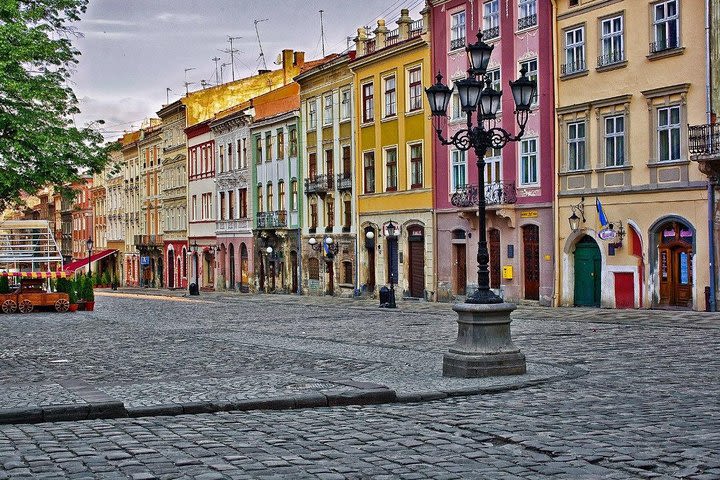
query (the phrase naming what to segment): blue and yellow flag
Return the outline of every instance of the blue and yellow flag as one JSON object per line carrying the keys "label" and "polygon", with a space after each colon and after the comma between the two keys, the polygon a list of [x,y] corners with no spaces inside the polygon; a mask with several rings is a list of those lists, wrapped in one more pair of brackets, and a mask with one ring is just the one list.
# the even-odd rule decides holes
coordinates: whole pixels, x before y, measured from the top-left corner
{"label": "blue and yellow flag", "polygon": [[598,197],[596,197],[596,207],[598,214],[598,218],[600,222],[603,227],[607,226],[608,223],[606,215],[605,215],[603,210],[602,205]]}

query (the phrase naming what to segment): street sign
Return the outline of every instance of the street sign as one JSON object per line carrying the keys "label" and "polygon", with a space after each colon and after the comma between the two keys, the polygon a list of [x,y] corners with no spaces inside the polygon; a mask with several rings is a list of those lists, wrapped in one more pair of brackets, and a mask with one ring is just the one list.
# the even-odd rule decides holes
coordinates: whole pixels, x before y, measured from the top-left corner
{"label": "street sign", "polygon": [[141,256],[140,259],[140,264],[145,266],[150,265],[150,257],[148,256]]}

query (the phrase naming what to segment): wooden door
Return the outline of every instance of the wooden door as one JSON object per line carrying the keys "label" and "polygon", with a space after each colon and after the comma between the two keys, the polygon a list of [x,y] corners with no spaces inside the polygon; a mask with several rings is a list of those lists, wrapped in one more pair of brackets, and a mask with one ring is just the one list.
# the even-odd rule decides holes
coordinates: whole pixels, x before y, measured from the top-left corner
{"label": "wooden door", "polygon": [[229,287],[232,291],[236,288],[235,267],[235,249],[234,244],[231,243],[229,247]]}
{"label": "wooden door", "polygon": [[577,306],[589,306],[600,307],[601,285],[601,256],[599,248],[596,242],[590,237],[586,235],[577,243],[574,254],[574,274],[575,278],[574,293],[574,304]]}
{"label": "wooden door", "polygon": [[500,252],[500,231],[497,229],[490,229],[488,233],[489,252],[490,262],[489,268],[490,270],[490,287],[496,289],[500,288],[501,279]]}
{"label": "wooden door", "polygon": [[540,264],[539,259],[539,227],[535,225],[527,225],[522,227],[523,233],[524,272],[524,279],[525,299],[534,300],[539,300],[539,279],[540,275],[539,268]]}
{"label": "wooden door", "polygon": [[327,284],[327,288],[326,295],[334,295],[334,265],[333,261],[326,261],[326,270],[328,278]]}
{"label": "wooden door", "polygon": [[692,250],[690,245],[682,242],[678,242],[665,246],[661,246],[659,250],[660,284],[660,304],[664,306],[683,307],[690,307],[692,304],[692,287],[693,283],[692,272]]}
{"label": "wooden door", "polygon": [[169,250],[168,253],[167,266],[168,264],[168,274],[167,276],[168,288],[173,289],[175,288],[175,273],[174,269],[175,263],[173,258],[173,254],[174,254],[173,250]]}
{"label": "wooden door", "polygon": [[635,302],[635,290],[634,277],[632,272],[614,272],[615,294],[615,308],[622,309],[629,309],[634,308]]}
{"label": "wooden door", "polygon": [[374,242],[371,242],[371,245],[367,249],[368,256],[367,273],[366,286],[368,292],[374,292],[376,283],[375,282],[376,274],[375,263],[376,261],[375,257],[375,253]]}
{"label": "wooden door", "polygon": [[410,260],[409,284],[410,290],[410,296],[416,298],[424,298],[425,294],[425,273],[424,268],[425,264],[424,245],[424,229],[420,226],[408,226],[408,236]]}
{"label": "wooden door", "polygon": [[467,272],[466,267],[467,263],[466,256],[466,244],[462,243],[463,244],[454,244],[455,256],[455,291],[456,295],[466,295],[467,285]]}

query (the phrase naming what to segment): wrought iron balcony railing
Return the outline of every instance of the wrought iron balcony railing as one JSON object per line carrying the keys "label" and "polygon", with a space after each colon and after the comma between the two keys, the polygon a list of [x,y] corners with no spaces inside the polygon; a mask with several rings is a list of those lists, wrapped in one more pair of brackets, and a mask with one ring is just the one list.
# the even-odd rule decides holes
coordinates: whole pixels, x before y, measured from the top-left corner
{"label": "wrought iron balcony railing", "polygon": [[527,28],[531,27],[537,24],[537,14],[533,14],[518,19],[518,30],[526,29]]}
{"label": "wrought iron balcony railing", "polygon": [[484,40],[488,40],[493,39],[499,37],[500,33],[499,26],[496,26],[483,30],[483,38]]}
{"label": "wrought iron balcony railing", "polygon": [[624,61],[624,51],[620,50],[619,51],[615,51],[602,55],[598,56],[597,63],[598,67],[602,67],[615,64],[620,63]]}
{"label": "wrought iron balcony railing", "polygon": [[305,179],[305,194],[318,193],[324,193],[334,188],[334,180],[332,175],[320,174]]}
{"label": "wrought iron balcony railing", "polygon": [[[485,202],[487,206],[506,204],[513,204],[517,202],[515,183],[513,182],[508,183],[496,182],[485,185]],[[479,205],[478,185],[466,185],[454,192],[451,198],[452,205],[462,208]]]}
{"label": "wrought iron balcony railing", "polygon": [[456,39],[451,40],[450,45],[450,49],[453,50],[457,49],[464,48],[466,44],[466,39],[465,37],[461,37]]}
{"label": "wrought iron balcony railing", "polygon": [[256,217],[257,219],[257,228],[262,229],[283,228],[287,226],[287,210],[277,210],[279,211],[267,212],[258,212]]}
{"label": "wrought iron balcony railing", "polygon": [[689,126],[689,151],[692,157],[700,156],[704,157],[716,155],[720,156],[720,124],[706,124],[706,125]]}
{"label": "wrought iron balcony railing", "polygon": [[352,187],[352,178],[350,173],[342,173],[337,175],[337,179],[336,181],[338,190],[350,190]]}
{"label": "wrought iron balcony railing", "polygon": [[575,73],[582,72],[586,70],[586,65],[584,60],[580,60],[575,62],[569,62],[561,66],[561,75],[570,75]]}
{"label": "wrought iron balcony railing", "polygon": [[662,52],[668,50],[674,49],[678,47],[678,40],[675,36],[667,39],[650,43],[649,49],[651,54]]}
{"label": "wrought iron balcony railing", "polygon": [[155,247],[159,247],[163,246],[163,235],[134,235],[134,243],[136,246]]}

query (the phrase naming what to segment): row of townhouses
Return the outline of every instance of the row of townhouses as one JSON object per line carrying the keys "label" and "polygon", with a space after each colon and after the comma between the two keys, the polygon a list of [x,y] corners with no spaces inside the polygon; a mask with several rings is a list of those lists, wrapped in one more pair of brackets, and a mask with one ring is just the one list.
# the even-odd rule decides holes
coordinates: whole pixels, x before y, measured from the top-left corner
{"label": "row of townhouses", "polygon": [[[83,185],[70,215],[72,238],[62,244],[75,260],[86,256],[84,238],[95,238],[94,263],[126,285],[184,289],[196,282],[201,289],[356,296],[377,294],[380,287],[393,284],[402,296],[437,301],[460,299],[477,286],[478,200],[485,197],[491,287],[511,301],[530,300],[546,305],[628,308],[676,307],[704,310],[717,293],[717,232],[720,213],[715,197],[720,160],[720,128],[714,122],[720,100],[718,80],[720,33],[708,25],[720,22],[716,0],[432,0],[415,20],[404,9],[395,23],[358,28],[354,50],[309,62],[301,51],[283,50],[280,68],[191,93],[161,108],[143,128],[123,136],[109,168]],[[518,132],[509,85],[522,67],[538,85],[525,131],[521,140],[486,152],[484,169],[479,172],[474,154],[443,145],[438,139],[424,92],[439,72],[449,85],[464,78],[469,67],[466,45],[475,42],[479,31],[493,49],[486,78],[496,90],[505,90],[496,123],[512,134]],[[467,125],[456,89],[446,119],[437,126],[446,139]],[[478,192],[478,174],[484,176],[485,192]]]}

